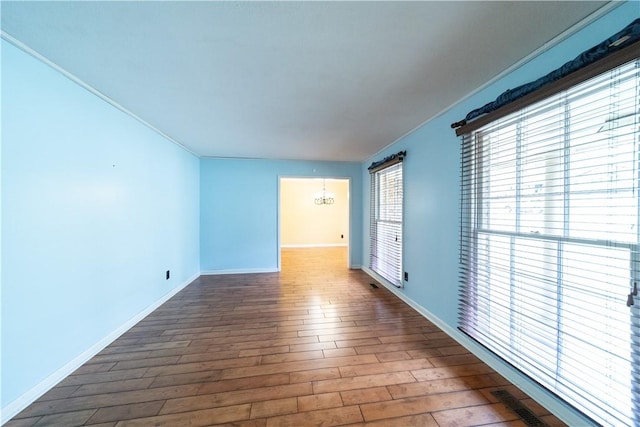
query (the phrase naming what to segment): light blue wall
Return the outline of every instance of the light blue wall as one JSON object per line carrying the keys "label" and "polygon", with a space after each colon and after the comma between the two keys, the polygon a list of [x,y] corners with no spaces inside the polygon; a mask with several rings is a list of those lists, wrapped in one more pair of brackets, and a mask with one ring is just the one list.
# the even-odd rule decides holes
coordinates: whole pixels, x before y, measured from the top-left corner
{"label": "light blue wall", "polygon": [[361,225],[362,211],[360,194],[362,190],[360,163],[270,160],[213,159],[201,159],[201,219],[200,262],[202,272],[260,271],[276,271],[278,267],[279,242],[278,233],[279,177],[334,177],[350,179],[350,206],[351,228],[350,250],[352,266],[361,266],[362,242]]}
{"label": "light blue wall", "polygon": [[[2,46],[2,306],[2,408],[6,407],[168,293],[199,273],[199,159],[75,84],[44,64],[3,41]],[[164,280],[168,268],[172,271],[170,280]]]}
{"label": "light blue wall", "polygon": [[[471,110],[493,100],[503,91],[535,79],[558,67],[588,48],[600,42],[624,27],[640,15],[640,2],[634,1],[622,5],[559,44],[453,108],[437,118],[425,124],[369,160],[378,160],[401,150],[408,150],[404,166],[405,191],[404,222],[404,268],[409,274],[410,279],[399,293],[425,312],[435,316],[449,331],[464,339],[457,331],[459,208],[459,175],[460,171],[459,154],[460,141],[450,127],[451,123],[461,120]],[[566,416],[583,421],[556,400],[536,387],[532,382],[519,377],[516,382],[536,390],[538,398],[555,401]],[[362,165],[363,187],[363,212],[369,212],[369,182],[367,164]],[[363,218],[363,259],[368,259],[369,248],[368,233],[369,222],[366,213]],[[516,375],[506,366],[495,360],[502,372]]]}
{"label": "light blue wall", "polygon": [[[183,284],[200,271],[275,270],[278,266],[278,182],[280,177],[349,177],[351,185],[351,265],[358,266],[368,259],[369,177],[366,168],[370,162],[406,148],[408,154],[405,165],[405,269],[411,276],[401,294],[454,331],[457,315],[459,142],[448,124],[462,118],[468,111],[493,99],[502,91],[538,77],[623,27],[640,14],[639,2],[629,2],[434,120],[363,163],[211,159],[199,160],[36,60],[2,41],[2,131],[1,170],[2,236],[1,242],[2,408],[14,401],[167,293]],[[163,280],[166,268],[173,272],[170,281]]]}

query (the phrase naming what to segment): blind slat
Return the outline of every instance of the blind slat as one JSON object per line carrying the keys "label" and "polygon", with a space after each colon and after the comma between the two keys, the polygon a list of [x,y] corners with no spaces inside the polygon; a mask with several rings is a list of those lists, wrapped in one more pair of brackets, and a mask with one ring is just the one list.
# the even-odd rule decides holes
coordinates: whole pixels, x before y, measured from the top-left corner
{"label": "blind slat", "polygon": [[406,153],[402,152],[402,157],[399,161],[381,169],[377,169],[371,173],[371,206],[370,229],[370,258],[369,267],[397,287],[402,287],[402,238],[403,234],[402,217],[403,194],[402,159]]}
{"label": "blind slat", "polygon": [[461,151],[461,175],[460,282],[459,327],[465,332],[599,424],[640,426],[640,295],[634,296],[635,304],[628,308],[627,301],[635,283],[640,284],[640,60],[636,59],[463,135]]}

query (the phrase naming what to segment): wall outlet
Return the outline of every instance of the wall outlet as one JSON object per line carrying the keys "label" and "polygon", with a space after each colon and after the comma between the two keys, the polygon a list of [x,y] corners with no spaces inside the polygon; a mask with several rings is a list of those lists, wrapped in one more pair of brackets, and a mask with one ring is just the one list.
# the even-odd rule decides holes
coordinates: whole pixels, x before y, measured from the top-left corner
{"label": "wall outlet", "polygon": [[169,280],[170,278],[170,270],[166,270],[166,280]]}
{"label": "wall outlet", "polygon": [[408,272],[404,272],[404,281],[408,281],[409,279]]}
{"label": "wall outlet", "polygon": [[345,238],[344,237],[343,233],[342,235],[341,233],[341,239]]}

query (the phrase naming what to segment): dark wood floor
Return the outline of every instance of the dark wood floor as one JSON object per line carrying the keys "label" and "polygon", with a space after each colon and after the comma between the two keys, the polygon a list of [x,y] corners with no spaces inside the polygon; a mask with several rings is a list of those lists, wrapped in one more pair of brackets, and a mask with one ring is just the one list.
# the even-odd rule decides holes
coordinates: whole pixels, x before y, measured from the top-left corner
{"label": "dark wood floor", "polygon": [[372,280],[362,272],[347,270],[345,248],[284,250],[282,256],[282,273],[200,277],[9,422],[6,427],[51,425],[68,426],[205,426],[209,425],[264,426],[376,425],[393,426],[527,426],[523,419],[496,399],[491,391],[506,389],[551,427],[563,424],[388,291],[370,286]]}

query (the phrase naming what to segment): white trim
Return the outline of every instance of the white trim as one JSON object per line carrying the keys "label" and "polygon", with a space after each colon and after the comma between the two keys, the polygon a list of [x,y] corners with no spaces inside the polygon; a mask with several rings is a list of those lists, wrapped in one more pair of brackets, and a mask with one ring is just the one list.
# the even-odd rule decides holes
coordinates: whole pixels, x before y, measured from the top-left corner
{"label": "white trim", "polygon": [[270,273],[279,272],[279,269],[275,268],[249,268],[245,269],[233,269],[213,270],[203,271],[199,274],[204,275],[219,275],[240,274],[251,274],[266,273]]}
{"label": "white trim", "polygon": [[148,306],[143,310],[73,359],[16,399],[5,406],[1,411],[0,425],[5,423],[27,407],[69,375],[117,339],[140,321],[151,313],[187,286],[200,276],[200,274],[196,274],[188,279]]}
{"label": "white trim", "polygon": [[[277,194],[278,201],[277,206],[277,271],[281,271],[281,249],[286,248],[309,247],[321,247],[344,246],[348,247],[347,254],[347,268],[356,268],[351,266],[352,254],[352,229],[354,205],[356,198],[352,196],[352,177],[349,176],[331,175],[278,175]],[[308,180],[310,179],[326,179],[338,181],[346,180],[348,185],[348,213],[347,211],[349,226],[347,243],[332,245],[315,244],[307,246],[299,245],[281,245],[281,232],[282,226],[281,221],[281,211],[280,211],[282,199],[281,186],[283,180]],[[313,168],[312,173],[317,174],[317,169]]]}
{"label": "white trim", "polygon": [[301,244],[281,245],[281,248],[287,249],[298,248],[314,248],[321,247],[319,248],[330,247],[346,247],[350,246],[346,243],[342,243],[340,244]]}
{"label": "white trim", "polygon": [[281,243],[282,226],[281,221],[281,216],[282,194],[281,190],[282,182],[282,177],[278,174],[276,185],[277,189],[276,212],[276,239],[277,247],[276,245],[277,259],[277,270],[280,271],[282,270]]}
{"label": "white trim", "polygon": [[69,72],[39,53],[24,43],[2,30],[0,30],[0,37],[17,48],[47,65],[81,87],[110,105],[124,113],[164,138],[200,159],[199,155],[162,131],[123,106],[108,96],[96,89],[73,74]]}
{"label": "white trim", "polygon": [[[575,34],[595,21],[609,13],[609,12],[625,3],[625,1],[614,0],[607,3],[577,23],[568,28],[517,62],[498,74],[482,85],[467,94],[439,112],[424,120],[414,128],[401,135],[371,156],[367,159],[372,159],[380,155],[392,146],[415,132],[427,124],[450,111],[454,108],[516,70]],[[489,102],[494,99],[484,101]]]}
{"label": "white trim", "polygon": [[365,266],[362,266],[361,269],[375,280],[379,282],[385,286],[386,287],[391,289],[392,288],[396,290],[401,289],[404,287],[402,286],[397,286],[388,281],[387,279],[380,275],[376,272]]}
{"label": "white trim", "polygon": [[427,319],[489,366],[559,418],[568,425],[592,425],[587,420],[569,406],[565,405],[552,395],[539,387],[526,377],[508,366],[500,359],[467,336],[451,326],[425,308],[414,301],[398,288],[389,283],[367,267],[361,267],[363,271],[381,284],[417,312]]}

